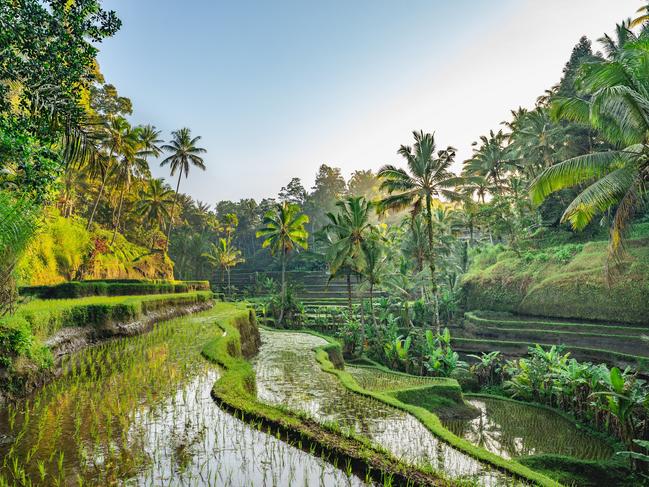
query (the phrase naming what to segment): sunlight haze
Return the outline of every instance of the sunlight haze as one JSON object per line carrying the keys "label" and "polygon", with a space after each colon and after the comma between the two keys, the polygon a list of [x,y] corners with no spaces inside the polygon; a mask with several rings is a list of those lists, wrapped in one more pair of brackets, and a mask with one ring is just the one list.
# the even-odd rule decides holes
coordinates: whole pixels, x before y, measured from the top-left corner
{"label": "sunlight haze", "polygon": [[[125,27],[102,45],[99,60],[106,79],[134,102],[133,120],[142,124],[154,119],[167,138],[170,130],[186,126],[203,138],[208,171],[183,183],[184,190],[196,199],[212,204],[221,199],[273,197],[295,175],[309,189],[320,163],[341,167],[346,177],[356,168],[378,169],[382,164],[400,162],[395,153],[400,144],[410,144],[412,130],[435,131],[438,145],[458,147],[457,170],[471,153],[471,143],[507,118],[511,109],[533,106],[536,97],[560,79],[561,71],[580,35],[587,35],[598,49],[595,40],[613,28],[611,19],[624,20],[642,4],[636,0],[463,1],[397,1],[263,2],[190,2],[110,0],[106,6],[118,11]],[[153,165],[154,174],[167,177],[168,172]]]}

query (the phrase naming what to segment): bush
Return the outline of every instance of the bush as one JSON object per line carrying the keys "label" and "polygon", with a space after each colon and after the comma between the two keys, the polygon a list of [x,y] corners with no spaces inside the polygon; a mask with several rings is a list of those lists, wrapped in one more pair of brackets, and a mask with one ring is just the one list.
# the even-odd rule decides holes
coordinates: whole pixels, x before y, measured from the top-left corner
{"label": "bush", "polygon": [[94,281],[75,281],[49,286],[27,286],[20,288],[20,293],[25,296],[33,296],[43,299],[54,299],[77,298],[93,296],[114,296],[180,293],[201,290],[209,290],[209,281],[152,281],[132,280]]}
{"label": "bush", "polygon": [[50,301],[34,300],[19,307],[15,314],[0,318],[0,356],[5,358],[2,364],[5,368],[12,357],[23,356],[30,358],[43,355],[42,340],[64,327],[99,327],[110,323],[136,320],[146,314],[161,308],[205,302],[211,299],[211,292],[195,292],[182,294],[170,294],[162,296],[114,297],[92,297],[77,299]]}

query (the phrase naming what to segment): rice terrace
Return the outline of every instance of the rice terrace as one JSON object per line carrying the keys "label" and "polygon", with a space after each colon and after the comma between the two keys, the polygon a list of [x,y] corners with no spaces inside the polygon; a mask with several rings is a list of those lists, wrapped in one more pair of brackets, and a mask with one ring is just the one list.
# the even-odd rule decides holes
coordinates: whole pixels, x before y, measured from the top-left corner
{"label": "rice terrace", "polygon": [[0,487],[65,486],[463,486],[649,486],[649,3],[641,0],[464,0],[250,1],[0,0]]}

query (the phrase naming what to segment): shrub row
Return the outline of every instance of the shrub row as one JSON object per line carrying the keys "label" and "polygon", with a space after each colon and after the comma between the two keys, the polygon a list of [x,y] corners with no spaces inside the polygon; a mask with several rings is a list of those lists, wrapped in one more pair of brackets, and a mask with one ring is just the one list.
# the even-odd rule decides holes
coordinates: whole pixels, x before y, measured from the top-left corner
{"label": "shrub row", "polygon": [[92,297],[70,300],[45,301],[35,300],[19,307],[15,314],[0,318],[0,355],[3,359],[0,366],[8,367],[14,357],[22,355],[34,360],[41,366],[46,366],[48,359],[47,348],[42,344],[42,340],[64,327],[85,326],[99,327],[114,322],[129,322],[162,308],[188,305],[206,302],[211,299],[211,292],[199,291],[191,293],[129,297]]}
{"label": "shrub row", "polygon": [[108,281],[72,281],[56,285],[44,286],[29,286],[20,288],[20,294],[26,296],[33,296],[43,299],[55,299],[78,298],[92,296],[114,296],[137,295],[183,293],[193,291],[201,291],[210,289],[209,281],[149,281],[127,280],[112,280]]}

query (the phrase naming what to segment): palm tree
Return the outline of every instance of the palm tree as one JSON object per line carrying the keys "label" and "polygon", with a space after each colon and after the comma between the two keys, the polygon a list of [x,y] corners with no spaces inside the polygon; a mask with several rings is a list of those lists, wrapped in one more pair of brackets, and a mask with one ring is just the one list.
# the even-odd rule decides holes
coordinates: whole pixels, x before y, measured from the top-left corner
{"label": "palm tree", "polygon": [[369,288],[370,313],[372,318],[372,322],[376,325],[376,319],[373,300],[375,287],[380,284],[386,271],[385,267],[387,259],[384,247],[381,243],[378,238],[367,238],[362,242],[361,247],[365,264],[362,271],[362,275],[366,282]]}
{"label": "palm tree", "polygon": [[158,229],[162,229],[165,221],[169,220],[170,210],[174,200],[173,195],[173,191],[165,185],[163,179],[149,179],[147,188],[140,191],[139,200],[136,206],[136,213],[146,221],[154,223]]}
{"label": "palm tree", "polygon": [[157,129],[152,125],[144,125],[139,128],[139,135],[142,148],[141,154],[146,160],[149,156],[158,157],[162,154],[162,149],[160,145],[165,141],[159,138],[161,131]]}
{"label": "palm tree", "polygon": [[[637,41],[637,37],[631,30],[633,22],[631,19],[627,19],[620,24],[616,24],[615,39],[607,34],[597,40],[601,43],[608,59],[613,59],[622,52],[622,48],[629,42]],[[646,7],[639,10],[646,10]]]}
{"label": "palm tree", "polygon": [[490,131],[489,136],[480,136],[481,143],[478,148],[474,150],[472,158],[464,162],[462,174],[466,177],[471,176],[480,176],[485,178],[493,187],[498,194],[502,193],[505,182],[505,175],[514,168],[514,164],[511,154],[506,144],[507,137],[501,130],[497,132]]}
{"label": "palm tree", "polygon": [[635,12],[640,15],[633,19],[628,27],[632,28],[643,25],[649,23],[649,4],[640,8]]}
{"label": "palm tree", "polygon": [[323,229],[329,239],[330,245],[326,255],[330,266],[330,279],[338,275],[341,270],[345,271],[347,282],[349,311],[351,316],[352,310],[351,275],[352,271],[360,274],[365,267],[364,255],[362,251],[362,244],[372,231],[372,226],[368,219],[373,205],[363,197],[349,197],[345,200],[339,201],[335,204],[339,209],[337,214],[327,213],[328,222]]}
{"label": "palm tree", "polygon": [[649,64],[649,39],[644,38],[624,45],[622,54],[609,61],[599,61],[583,64],[576,82],[585,98],[557,99],[552,108],[553,116],[589,124],[615,146],[625,148],[587,154],[572,158],[545,169],[532,183],[530,190],[532,201],[538,205],[551,194],[562,189],[583,184],[587,185],[565,210],[561,221],[569,221],[574,229],[580,230],[586,227],[596,214],[615,209],[611,228],[609,256],[617,257],[626,231],[636,209],[641,207],[648,202],[649,164],[649,81],[643,67]]}
{"label": "palm tree", "polygon": [[275,255],[279,253],[281,260],[281,309],[278,324],[282,324],[286,297],[286,264],[290,252],[299,248],[307,249],[308,245],[308,233],[305,229],[305,224],[309,222],[308,216],[300,213],[300,206],[285,202],[276,205],[265,214],[262,223],[262,228],[256,232],[256,238],[264,238],[262,248],[270,248],[271,253]]}
{"label": "palm tree", "polygon": [[115,155],[121,153],[125,137],[131,129],[130,125],[127,120],[122,117],[114,117],[109,120],[105,126],[101,135],[102,143],[102,150],[90,157],[89,162],[91,166],[90,171],[95,175],[100,176],[101,183],[100,188],[87,225],[87,229],[90,229],[94,219],[98,205],[103,195],[107,181],[112,171]]}
{"label": "palm tree", "polygon": [[170,165],[172,177],[178,171],[178,179],[174,201],[171,211],[167,234],[167,249],[173,224],[174,212],[178,196],[180,183],[183,173],[187,178],[191,165],[205,171],[205,164],[203,158],[198,155],[207,151],[203,148],[197,147],[197,142],[202,138],[199,136],[192,138],[190,128],[183,128],[172,133],[172,141],[168,144],[163,145],[161,149],[172,154],[161,162],[160,166]]}
{"label": "palm tree", "polygon": [[133,177],[141,177],[150,175],[148,165],[140,150],[142,148],[139,128],[130,129],[124,134],[121,152],[121,157],[118,163],[113,170],[116,183],[120,187],[120,191],[118,209],[111,241],[111,246],[114,242],[120,223],[125,192],[129,191]]}
{"label": "palm tree", "polygon": [[415,140],[414,148],[407,146],[401,146],[398,153],[405,158],[410,172],[391,165],[387,165],[380,169],[378,176],[382,179],[381,188],[390,194],[380,202],[380,208],[398,210],[409,208],[412,222],[420,212],[425,214],[428,237],[428,260],[431,276],[431,290],[434,295],[437,290],[435,278],[435,258],[433,250],[433,229],[432,214],[433,198],[442,197],[451,200],[460,200],[460,196],[453,188],[461,184],[463,180],[457,177],[450,171],[450,167],[454,160],[456,151],[453,147],[449,147],[436,153],[436,146],[433,134],[420,132],[413,132]]}
{"label": "palm tree", "polygon": [[231,268],[237,265],[237,264],[245,262],[241,255],[241,251],[233,246],[230,239],[223,238],[219,238],[218,245],[213,243],[210,244],[208,251],[202,254],[212,266],[220,268],[222,272],[222,278],[227,274],[227,281],[228,295],[231,296],[231,285],[230,274]]}

